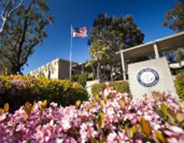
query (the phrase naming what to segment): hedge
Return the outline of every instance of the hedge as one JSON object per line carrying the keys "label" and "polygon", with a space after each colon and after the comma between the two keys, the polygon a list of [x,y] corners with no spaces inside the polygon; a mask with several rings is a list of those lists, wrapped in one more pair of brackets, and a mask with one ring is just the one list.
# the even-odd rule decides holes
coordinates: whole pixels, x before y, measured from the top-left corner
{"label": "hedge", "polygon": [[[125,92],[130,93],[128,81],[121,81],[117,82],[111,82],[111,86],[114,87],[112,88],[118,92],[122,93]],[[98,94],[106,88],[105,83],[98,83],[100,84],[96,84],[91,87],[92,95],[97,95]]]}
{"label": "hedge", "polygon": [[176,91],[180,98],[180,99],[184,101],[184,73],[178,73],[180,74],[176,75],[175,83]]}
{"label": "hedge", "polygon": [[82,100],[80,101],[88,100],[88,94],[86,90],[80,85],[76,83],[72,83],[71,84],[69,80],[58,80],[48,79],[44,77],[35,78],[28,76],[16,76],[10,75],[12,76],[0,76],[0,107],[2,107],[5,103],[9,103],[11,108],[10,107],[11,111],[13,111],[17,109],[28,101],[32,103],[36,101],[42,100],[40,101],[46,100],[49,102],[47,103],[53,102],[57,103],[63,106],[72,105],[74,105],[77,100]]}

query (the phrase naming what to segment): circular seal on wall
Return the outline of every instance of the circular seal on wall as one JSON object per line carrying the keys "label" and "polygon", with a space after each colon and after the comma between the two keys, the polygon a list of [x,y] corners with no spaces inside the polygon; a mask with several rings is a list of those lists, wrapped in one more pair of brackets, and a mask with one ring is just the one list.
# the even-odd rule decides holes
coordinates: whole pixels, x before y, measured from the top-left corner
{"label": "circular seal on wall", "polygon": [[157,71],[153,69],[149,68],[144,68],[146,69],[143,69],[138,73],[137,78],[138,81],[142,86],[147,87],[151,87],[157,84],[159,80],[159,75]]}

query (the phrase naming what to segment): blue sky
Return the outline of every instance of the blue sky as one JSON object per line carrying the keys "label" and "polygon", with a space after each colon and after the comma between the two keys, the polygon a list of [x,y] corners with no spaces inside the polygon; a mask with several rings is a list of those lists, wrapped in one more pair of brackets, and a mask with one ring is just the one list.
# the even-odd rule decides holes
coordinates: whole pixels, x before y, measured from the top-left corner
{"label": "blue sky", "polygon": [[170,35],[175,33],[168,28],[163,27],[162,24],[165,19],[164,15],[167,11],[171,9],[176,0],[53,0],[49,0],[50,2],[49,4],[53,15],[55,19],[55,23],[53,26],[49,26],[47,29],[49,37],[45,40],[43,44],[35,47],[35,53],[29,58],[28,63],[29,66],[25,66],[23,73],[27,73],[32,70],[37,68],[57,58],[61,58],[69,60],[70,36],[70,26],[71,24],[76,28],[84,26],[88,28],[88,37],[84,39],[77,38],[73,39],[73,55],[72,59],[76,62],[83,62],[90,58],[89,55],[89,47],[87,44],[87,40],[89,37],[89,30],[92,25],[94,20],[99,13],[106,13],[111,16],[115,15],[118,16],[129,14],[133,15],[134,20],[137,25],[145,35],[144,43],[150,41]]}

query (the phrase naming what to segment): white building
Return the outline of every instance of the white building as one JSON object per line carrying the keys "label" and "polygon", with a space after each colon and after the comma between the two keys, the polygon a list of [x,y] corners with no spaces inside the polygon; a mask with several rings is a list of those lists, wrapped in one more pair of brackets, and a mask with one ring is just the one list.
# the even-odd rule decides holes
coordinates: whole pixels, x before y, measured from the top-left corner
{"label": "white building", "polygon": [[[69,73],[70,61],[60,58],[58,58],[54,60],[34,70],[29,73],[27,73],[35,77],[39,76],[43,76],[53,79],[63,79],[69,77]],[[81,70],[78,70],[74,68],[73,67],[73,71],[72,69],[73,74],[80,74],[81,72]],[[72,64],[78,64],[76,63],[72,62],[74,63]]]}

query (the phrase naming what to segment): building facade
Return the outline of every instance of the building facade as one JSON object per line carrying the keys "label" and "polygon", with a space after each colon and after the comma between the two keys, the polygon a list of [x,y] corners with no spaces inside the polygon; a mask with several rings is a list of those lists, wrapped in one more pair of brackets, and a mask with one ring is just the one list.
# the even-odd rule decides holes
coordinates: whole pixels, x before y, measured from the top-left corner
{"label": "building facade", "polygon": [[[27,74],[31,74],[29,75],[36,77],[40,76],[44,76],[50,79],[63,79],[69,77],[69,71],[70,65],[70,61],[60,58],[58,58],[54,60],[34,70]],[[81,72],[81,70],[75,69],[75,66],[72,70],[72,73],[75,74],[80,74]],[[78,64],[73,62],[73,65],[76,64],[74,65]]]}

